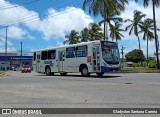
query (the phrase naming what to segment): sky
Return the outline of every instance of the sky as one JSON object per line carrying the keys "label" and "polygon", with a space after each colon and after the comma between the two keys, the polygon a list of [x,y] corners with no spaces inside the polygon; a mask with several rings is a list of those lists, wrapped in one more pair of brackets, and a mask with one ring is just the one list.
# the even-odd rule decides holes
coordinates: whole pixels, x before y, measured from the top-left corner
{"label": "sky", "polygon": [[[8,39],[7,44],[8,44],[7,51],[10,52],[16,52],[20,53],[20,49],[21,47],[20,43],[22,42],[23,54],[32,54],[33,51],[36,50],[59,46],[63,45],[63,41],[65,40],[65,35],[69,34],[70,30],[76,30],[80,32],[83,28],[87,27],[89,23],[95,22],[96,23],[100,22],[103,19],[99,16],[95,17],[91,14],[88,13],[88,9],[84,10],[82,8],[84,0],[0,0],[0,52],[5,52],[5,47],[6,27],[7,25],[7,35]],[[134,0],[130,0],[126,8],[125,12],[121,12],[121,16],[124,20],[127,19],[133,19],[133,10],[139,10],[146,14],[146,18],[152,18],[152,6],[149,6],[146,8],[143,7],[142,3],[135,3]],[[124,52],[125,54],[134,49],[138,49],[138,40],[133,34],[129,37],[128,32],[122,32],[124,36],[121,41],[118,41],[119,47],[124,46],[125,48]],[[155,51],[155,41],[151,41],[149,44],[149,55],[152,56]],[[160,12],[158,12],[160,8],[156,8],[156,13],[157,27],[160,28]],[[146,41],[142,41],[142,34],[140,35],[141,43],[141,48],[146,56]],[[125,28],[129,23],[124,23],[121,28]],[[160,32],[158,32],[159,38],[160,36]],[[111,37],[109,40],[111,41]],[[103,30],[103,25],[102,28]]]}

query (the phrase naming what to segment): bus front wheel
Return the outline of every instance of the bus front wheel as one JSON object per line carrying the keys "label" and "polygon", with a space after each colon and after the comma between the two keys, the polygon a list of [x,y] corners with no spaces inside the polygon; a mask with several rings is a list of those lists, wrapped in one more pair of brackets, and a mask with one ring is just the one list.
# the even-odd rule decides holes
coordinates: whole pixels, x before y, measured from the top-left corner
{"label": "bus front wheel", "polygon": [[45,70],[46,75],[51,75],[51,71],[50,67],[47,67]]}
{"label": "bus front wheel", "polygon": [[98,77],[104,76],[102,75],[105,73],[102,72],[100,73],[96,73]]}
{"label": "bus front wheel", "polygon": [[89,74],[88,69],[87,67],[82,67],[81,72],[82,76],[86,77],[91,75],[90,74],[90,72]]}

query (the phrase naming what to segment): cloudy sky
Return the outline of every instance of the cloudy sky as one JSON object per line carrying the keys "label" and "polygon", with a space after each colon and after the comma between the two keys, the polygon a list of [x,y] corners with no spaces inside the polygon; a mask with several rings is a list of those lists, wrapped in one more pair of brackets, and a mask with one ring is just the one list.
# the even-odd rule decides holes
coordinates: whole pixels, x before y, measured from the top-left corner
{"label": "cloudy sky", "polygon": [[[0,52],[4,52],[5,46],[6,26],[8,26],[7,30],[8,42],[8,52],[20,52],[20,42],[23,42],[23,53],[30,53],[34,50],[42,49],[50,47],[54,47],[62,45],[62,44],[65,39],[65,35],[69,33],[70,31],[74,29],[80,32],[84,27],[88,26],[89,23],[94,22],[98,23],[103,18],[99,17],[94,17],[91,15],[89,15],[87,9],[85,12],[82,8],[83,0],[45,0],[0,0]],[[144,9],[142,3],[135,3],[134,1],[130,0],[128,6],[126,6],[126,11],[121,14],[124,19],[133,18],[133,10],[140,10],[148,16],[145,18],[152,18],[152,7],[150,6]],[[127,49],[125,49],[124,53],[134,49],[138,49],[138,42],[137,38],[133,35],[129,36],[127,32],[123,32],[124,38],[119,43],[119,48],[123,45]],[[154,41],[149,43],[149,53],[152,57],[155,47]],[[157,27],[160,27],[160,12],[158,12],[160,9],[156,9]],[[142,35],[141,38],[141,45],[145,55],[146,53],[146,42],[142,40]],[[126,28],[124,27],[128,24],[124,24],[122,28]],[[160,33],[158,33],[158,34],[160,38]]]}

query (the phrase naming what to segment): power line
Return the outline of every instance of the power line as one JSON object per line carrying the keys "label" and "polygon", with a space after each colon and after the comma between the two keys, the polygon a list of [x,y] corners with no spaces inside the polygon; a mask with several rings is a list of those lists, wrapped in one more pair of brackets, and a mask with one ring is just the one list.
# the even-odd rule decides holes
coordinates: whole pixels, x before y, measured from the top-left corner
{"label": "power line", "polygon": [[[7,6],[3,8],[0,9],[0,10],[13,9],[11,8],[22,7],[19,5],[14,5],[13,7],[12,5],[10,6],[7,7]],[[40,0],[34,0],[23,4],[20,5],[25,5],[26,5],[34,3]]]}
{"label": "power line", "polygon": [[[25,21],[25,20],[28,21],[28,20],[31,20],[32,21],[33,19],[36,19],[31,17],[32,17],[36,16],[36,14],[33,15],[28,15],[28,16],[21,18],[19,22],[16,18],[15,20],[8,20],[9,21],[1,24],[3,26],[14,24],[14,23],[17,24],[18,23],[18,24]],[[71,1],[67,3],[65,2],[66,4],[63,4],[63,5],[69,5],[70,3],[75,3],[76,2],[77,3],[77,0]],[[39,15],[44,14],[41,12],[41,13],[39,13]],[[32,18],[32,19],[29,19],[29,18]],[[23,19],[25,19],[23,20]],[[51,14],[52,15],[52,14]],[[39,19],[38,19],[39,20]],[[36,20],[37,21],[37,20]]]}

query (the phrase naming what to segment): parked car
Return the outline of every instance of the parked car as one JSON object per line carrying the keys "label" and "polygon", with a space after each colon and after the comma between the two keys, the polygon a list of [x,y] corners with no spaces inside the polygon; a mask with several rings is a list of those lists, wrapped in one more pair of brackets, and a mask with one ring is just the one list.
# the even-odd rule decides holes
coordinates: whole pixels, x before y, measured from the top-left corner
{"label": "parked car", "polygon": [[30,66],[26,65],[27,66],[23,66],[21,70],[22,73],[31,73],[31,70]]}

